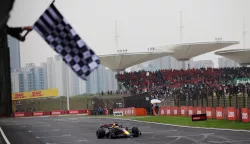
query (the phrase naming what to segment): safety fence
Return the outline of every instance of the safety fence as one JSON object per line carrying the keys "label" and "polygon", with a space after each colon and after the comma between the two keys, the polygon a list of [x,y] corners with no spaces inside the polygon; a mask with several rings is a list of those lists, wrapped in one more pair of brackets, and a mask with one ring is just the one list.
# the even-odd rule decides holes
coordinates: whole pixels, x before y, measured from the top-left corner
{"label": "safety fence", "polygon": [[228,107],[227,108],[221,107],[204,107],[182,106],[178,107],[178,106],[169,106],[165,107],[161,107],[159,111],[159,115],[166,116],[190,116],[197,114],[206,114],[208,119],[212,119],[223,120],[221,119],[235,121],[250,122],[249,116],[250,112],[250,109],[246,108],[242,108]]}
{"label": "safety fence", "polygon": [[226,107],[246,108],[250,108],[250,100],[249,95],[248,95],[244,93],[240,93],[238,94],[227,94],[212,96],[211,94],[207,95],[197,94],[191,96],[187,94],[185,95],[178,95],[166,96],[166,97],[159,95],[159,99],[163,99],[161,106],[193,106],[198,107],[196,106],[209,107],[219,107],[217,106]]}

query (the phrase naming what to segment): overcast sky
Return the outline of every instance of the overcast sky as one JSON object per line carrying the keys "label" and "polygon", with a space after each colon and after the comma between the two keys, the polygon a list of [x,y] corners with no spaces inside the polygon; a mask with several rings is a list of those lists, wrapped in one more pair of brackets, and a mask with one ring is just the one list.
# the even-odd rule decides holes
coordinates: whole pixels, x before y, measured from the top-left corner
{"label": "overcast sky", "polygon": [[[180,42],[179,26],[180,16],[180,10],[183,10],[183,22],[184,26],[183,35],[183,42],[199,42],[214,41],[214,37],[221,37],[225,40],[242,41],[242,20],[245,16],[246,27],[250,21],[250,9],[248,8],[250,4],[250,0],[56,0],[55,5],[70,23],[85,42],[88,43],[97,54],[108,54],[116,52],[114,36],[115,30],[115,21],[117,19],[119,35],[119,49],[126,49],[130,52],[135,52],[146,51],[148,47],[163,45],[176,44]],[[10,26],[17,26],[32,25],[50,4],[53,0],[16,0],[9,23]],[[21,62],[22,66],[26,63],[32,63],[39,64],[46,61],[46,58],[56,54],[35,31],[34,31],[27,36],[25,43],[21,43]],[[218,56],[214,55],[214,52],[203,55],[194,58],[194,60],[213,60],[216,66],[218,66]],[[229,48],[242,48],[242,44],[240,44]],[[246,42],[246,46],[249,47],[249,42]],[[249,41],[249,35],[247,35],[247,41]]]}

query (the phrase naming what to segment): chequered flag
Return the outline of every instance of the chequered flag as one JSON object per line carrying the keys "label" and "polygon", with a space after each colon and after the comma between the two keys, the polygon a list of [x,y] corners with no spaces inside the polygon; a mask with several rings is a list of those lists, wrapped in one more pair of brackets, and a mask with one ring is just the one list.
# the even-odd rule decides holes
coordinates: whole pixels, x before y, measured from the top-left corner
{"label": "chequered flag", "polygon": [[60,13],[54,5],[53,2],[45,11],[35,23],[34,28],[45,40],[55,51],[61,55],[64,62],[69,65],[74,72],[80,77],[85,80],[86,80],[88,75],[99,66],[100,62],[100,61],[97,55],[95,54],[93,50],[88,47],[86,43],[82,40],[76,32]]}

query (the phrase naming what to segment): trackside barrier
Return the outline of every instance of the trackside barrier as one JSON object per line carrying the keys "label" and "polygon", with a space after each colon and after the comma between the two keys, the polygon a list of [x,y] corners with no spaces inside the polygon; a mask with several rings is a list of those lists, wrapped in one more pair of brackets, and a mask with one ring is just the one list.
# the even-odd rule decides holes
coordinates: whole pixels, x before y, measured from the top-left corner
{"label": "trackside barrier", "polygon": [[137,108],[132,107],[128,108],[123,108],[113,109],[113,115],[116,116],[145,116],[147,115],[147,111],[143,108]]}
{"label": "trackside barrier", "polygon": [[83,114],[87,113],[87,110],[69,110],[71,111],[63,110],[55,110],[53,111],[49,112],[51,111],[44,112],[44,111],[28,112],[14,112],[13,115],[15,117],[25,117],[36,116],[40,116],[53,115],[57,115],[72,114]]}
{"label": "trackside barrier", "polygon": [[39,112],[33,112],[33,116],[43,116],[44,114],[45,113],[41,111]]}
{"label": "trackside barrier", "polygon": [[68,114],[80,114],[87,113],[87,110],[70,110],[69,109]]}
{"label": "trackside barrier", "polygon": [[246,108],[241,108],[237,109],[234,107],[226,107],[228,108],[218,107],[214,108],[210,107],[200,107],[184,106],[176,107],[178,106],[170,107],[172,106],[168,106],[166,107],[161,107],[160,110],[160,115],[163,116],[189,116],[202,114],[206,114],[208,120],[209,119],[214,119],[221,120],[225,119],[226,120],[235,121],[250,122],[250,116],[249,118],[250,113],[250,109]]}
{"label": "trackside barrier", "polygon": [[25,117],[25,113],[23,112],[15,112],[14,115],[16,117]]}
{"label": "trackside barrier", "polygon": [[55,110],[51,112],[51,115],[63,115],[65,111],[63,110]]}

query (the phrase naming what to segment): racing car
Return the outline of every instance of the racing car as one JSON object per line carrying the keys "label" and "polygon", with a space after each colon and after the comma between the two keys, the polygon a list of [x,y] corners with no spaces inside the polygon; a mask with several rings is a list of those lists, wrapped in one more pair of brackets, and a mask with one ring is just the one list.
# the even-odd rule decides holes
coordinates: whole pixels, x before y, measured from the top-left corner
{"label": "racing car", "polygon": [[102,124],[96,131],[96,135],[98,139],[105,138],[114,139],[114,138],[131,137],[138,137],[142,134],[141,133],[137,127],[132,127],[130,131],[129,131],[128,127],[125,127],[125,129],[122,125],[118,125],[118,123],[115,123],[111,124]]}

